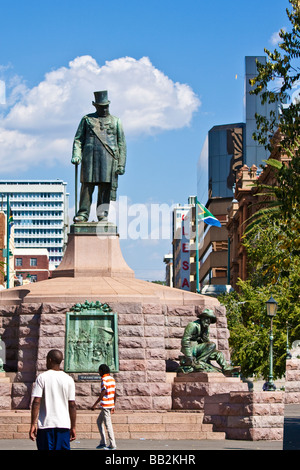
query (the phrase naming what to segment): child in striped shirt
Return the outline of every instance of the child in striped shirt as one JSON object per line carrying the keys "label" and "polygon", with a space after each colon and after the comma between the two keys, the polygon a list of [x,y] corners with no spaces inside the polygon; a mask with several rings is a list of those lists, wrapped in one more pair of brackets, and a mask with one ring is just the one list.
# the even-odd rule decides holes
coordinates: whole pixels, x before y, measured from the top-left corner
{"label": "child in striped shirt", "polygon": [[[99,367],[99,373],[101,377],[101,392],[98,398],[94,404],[90,409],[95,410],[99,402],[101,410],[98,418],[97,423],[101,439],[97,449],[101,449],[112,450],[116,449],[116,445],[112,423],[111,418],[111,414],[114,413],[115,405],[115,391],[116,387],[114,378],[110,375],[110,371],[109,367],[105,364],[101,364]],[[108,446],[106,444],[106,440],[104,428],[106,428],[108,436],[110,442]]]}

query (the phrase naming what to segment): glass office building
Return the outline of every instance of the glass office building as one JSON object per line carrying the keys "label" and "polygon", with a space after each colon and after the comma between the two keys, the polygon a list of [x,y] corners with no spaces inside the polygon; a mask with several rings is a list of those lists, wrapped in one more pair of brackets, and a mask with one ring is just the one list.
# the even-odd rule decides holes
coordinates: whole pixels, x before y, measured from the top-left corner
{"label": "glass office building", "polygon": [[255,113],[268,117],[271,111],[278,112],[278,105],[274,103],[270,105],[266,103],[262,105],[260,95],[250,94],[251,88],[249,81],[257,75],[257,67],[256,60],[262,64],[266,63],[266,56],[245,56],[244,122],[240,122],[214,126],[208,132],[197,164],[197,198],[202,203],[222,222],[222,228],[206,227],[203,247],[199,250],[200,268],[200,282],[202,286],[206,284],[228,284],[228,235],[226,227],[226,222],[228,215],[228,209],[234,196],[234,188],[237,174],[244,164],[251,168],[254,164],[258,169],[269,156],[268,151],[253,138],[253,133],[257,130]]}
{"label": "glass office building", "polygon": [[254,164],[259,168],[263,161],[269,157],[269,152],[263,146],[253,139],[253,133],[257,131],[257,127],[255,113],[256,114],[269,118],[272,110],[278,117],[279,108],[277,103],[261,103],[261,95],[250,94],[252,87],[249,81],[257,76],[257,69],[256,60],[260,63],[264,65],[266,64],[266,56],[245,56],[245,91],[244,104],[245,102],[244,110],[246,127],[245,130],[245,157],[244,162],[249,168]]}
{"label": "glass office building", "polygon": [[205,205],[207,201],[213,198],[232,198],[236,174],[243,165],[244,153],[244,145],[245,123],[237,123],[233,124],[215,126],[210,130],[203,146],[200,157],[198,161],[197,176],[197,190],[198,200]]}
{"label": "glass office building", "polygon": [[[256,60],[261,63],[265,63],[267,59],[263,56],[247,56],[245,59],[244,118],[243,122],[238,122],[213,126],[207,133],[197,164],[197,199],[209,209],[221,222],[221,228],[217,227],[206,226],[203,235],[203,239],[199,248],[199,278],[201,287],[206,284],[219,285],[226,285],[228,281],[228,234],[226,226],[228,218],[228,210],[234,197],[236,177],[241,168],[246,165],[250,168],[254,165],[259,168],[269,156],[268,151],[253,138],[253,134],[256,130],[256,124],[255,113],[268,117],[271,111],[279,110],[277,104],[261,104],[261,95],[250,94],[251,88],[249,80],[257,75],[257,69]],[[180,246],[178,242],[173,253],[174,275],[174,286],[179,287],[179,274]],[[195,263],[191,263],[191,270],[194,270]]]}
{"label": "glass office building", "polygon": [[6,212],[7,205],[7,195],[9,195],[9,202],[13,217],[14,225],[14,240],[15,248],[47,248],[49,255],[49,269],[53,270],[59,265],[62,259],[67,240],[68,220],[68,199],[69,195],[66,191],[67,184],[61,180],[45,180],[19,181],[10,180],[6,181],[0,181],[0,187],[1,209]]}
{"label": "glass office building", "polygon": [[261,95],[250,94],[251,88],[249,81],[257,75],[257,69],[256,60],[262,64],[266,63],[266,56],[245,56],[245,71],[244,122],[242,123],[219,125],[213,127],[209,131],[205,141],[199,158],[197,170],[197,197],[205,205],[211,198],[222,197],[233,197],[233,188],[236,172],[245,164],[249,167],[255,165],[259,168],[269,156],[269,152],[261,145],[253,139],[253,134],[256,130],[256,113],[268,117],[271,111],[278,113],[278,104],[274,103],[270,104],[267,103],[261,104]]}
{"label": "glass office building", "polygon": [[208,171],[208,199],[219,197],[233,197],[233,189],[235,182],[236,173],[239,171],[243,164],[243,157],[244,153],[243,144],[243,137],[245,125],[242,123],[234,124],[215,126],[208,132],[209,148]]}

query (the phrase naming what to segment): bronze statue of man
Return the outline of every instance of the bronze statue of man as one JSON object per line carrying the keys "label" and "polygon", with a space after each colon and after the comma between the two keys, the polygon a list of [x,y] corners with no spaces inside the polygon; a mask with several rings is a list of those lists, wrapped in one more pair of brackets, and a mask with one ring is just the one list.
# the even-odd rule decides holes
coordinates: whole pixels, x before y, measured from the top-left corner
{"label": "bronze statue of man", "polygon": [[74,140],[72,158],[71,162],[76,165],[81,164],[81,189],[80,194],[79,209],[74,218],[75,223],[88,221],[92,199],[93,192],[96,185],[98,188],[97,211],[97,216],[98,220],[107,220],[110,201],[115,201],[118,184],[118,175],[122,175],[125,171],[126,155],[126,143],[123,128],[120,119],[110,114],[109,107],[108,95],[107,91],[94,92],[95,100],[92,102],[96,109],[95,113],[87,114],[82,118],[77,130]]}
{"label": "bronze statue of man", "polygon": [[[240,368],[234,368],[227,363],[222,352],[218,351],[215,343],[209,341],[209,327],[211,323],[216,323],[216,317],[211,309],[204,309],[198,316],[198,320],[191,322],[186,326],[181,343],[181,351],[184,355],[181,359],[179,371],[186,372],[203,371],[207,372],[220,371],[226,374],[230,373]],[[220,367],[220,369],[211,364],[211,361],[215,361]]]}

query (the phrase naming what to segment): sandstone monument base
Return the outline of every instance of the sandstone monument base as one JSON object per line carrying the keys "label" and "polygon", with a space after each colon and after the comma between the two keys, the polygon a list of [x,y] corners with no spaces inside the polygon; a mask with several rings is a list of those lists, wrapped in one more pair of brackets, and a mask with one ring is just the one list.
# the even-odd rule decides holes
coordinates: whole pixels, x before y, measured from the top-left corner
{"label": "sandstone monument base", "polygon": [[106,276],[113,277],[134,277],[134,272],[127,264],[124,259],[121,251],[116,226],[108,222],[102,223],[97,224],[93,223],[83,223],[71,226],[71,230],[68,236],[68,241],[65,253],[62,261],[58,267],[53,273],[52,277],[100,277]]}
{"label": "sandstone monument base", "polygon": [[286,361],[286,374],[285,379],[286,377],[285,390],[285,404],[300,404],[300,358],[291,358]]}
{"label": "sandstone monument base", "polygon": [[173,409],[182,410],[198,410],[204,413],[204,423],[212,424],[214,429],[225,433],[227,439],[244,440],[283,440],[284,412],[284,392],[250,392],[246,383],[242,382],[238,377],[226,377],[220,373],[198,373],[184,374],[180,373],[174,380],[172,391],[173,401]]}
{"label": "sandstone monument base", "polygon": [[[187,324],[197,318],[197,314],[205,308],[213,309],[218,321],[210,327],[210,338],[224,355],[226,360],[230,360],[226,309],[214,298],[139,280],[135,278],[122,255],[116,230],[111,226],[107,227],[75,224],[71,229],[65,256],[52,279],[10,289],[0,292],[0,334],[6,346],[6,375],[10,377],[10,383],[0,383],[0,427],[12,416],[22,430],[22,420],[28,419],[31,399],[31,389],[37,375],[46,369],[46,355],[51,348],[66,349],[66,315],[74,305],[85,301],[107,303],[118,316],[118,339],[119,371],[115,374],[118,392],[117,408],[115,416],[116,423],[129,439],[138,436],[138,425],[145,438],[145,424],[153,437],[154,423],[159,424],[159,430],[155,425],[155,433],[166,438],[191,439],[210,438],[223,438],[232,436],[229,425],[219,430],[217,416],[230,416],[231,404],[237,392],[241,407],[251,408],[251,400],[256,403],[253,392],[247,392],[239,379],[227,380],[221,373],[218,378],[226,384],[226,391],[222,391],[213,376],[197,383],[198,392],[210,385],[204,408],[190,409],[187,403],[188,399],[181,394],[181,406],[175,398],[180,396],[179,387],[184,387],[179,375],[173,383],[180,353],[182,335]],[[94,380],[93,375],[73,373],[76,389],[76,398],[80,419],[85,420],[90,433],[94,432],[94,419],[88,410],[99,393],[99,380]],[[275,439],[274,434],[270,431],[261,438],[250,432],[239,435],[241,439]],[[215,415],[207,413],[209,402],[214,396],[218,402],[218,410]],[[281,393],[277,391],[272,399],[270,392],[263,392],[266,402],[280,399]],[[256,426],[251,416],[247,422],[248,430]],[[191,382],[185,385],[185,393],[191,392]],[[20,437],[19,431],[13,430],[14,437]],[[177,426],[171,429],[169,419]],[[283,415],[278,406],[278,417]]]}

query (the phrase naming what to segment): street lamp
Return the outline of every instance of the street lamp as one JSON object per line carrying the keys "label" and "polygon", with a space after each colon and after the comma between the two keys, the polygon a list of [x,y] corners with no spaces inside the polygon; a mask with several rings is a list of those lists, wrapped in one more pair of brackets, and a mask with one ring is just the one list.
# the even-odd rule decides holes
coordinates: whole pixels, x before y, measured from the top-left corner
{"label": "street lamp", "polygon": [[270,343],[270,348],[269,359],[270,365],[268,382],[265,383],[263,389],[266,391],[272,391],[276,390],[276,387],[273,381],[273,318],[275,317],[277,309],[277,303],[272,296],[271,296],[269,300],[266,302],[267,314],[271,321],[270,328],[270,337],[269,335]]}
{"label": "street lamp", "polygon": [[292,354],[290,353],[289,346],[289,326],[288,322],[286,322],[287,328],[287,332],[286,349],[286,359],[290,359],[292,358]]}

